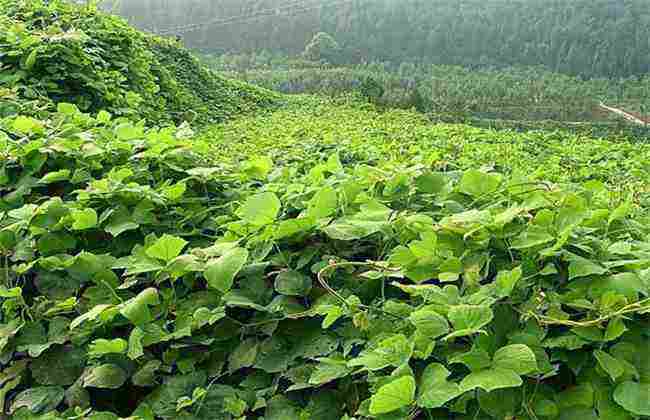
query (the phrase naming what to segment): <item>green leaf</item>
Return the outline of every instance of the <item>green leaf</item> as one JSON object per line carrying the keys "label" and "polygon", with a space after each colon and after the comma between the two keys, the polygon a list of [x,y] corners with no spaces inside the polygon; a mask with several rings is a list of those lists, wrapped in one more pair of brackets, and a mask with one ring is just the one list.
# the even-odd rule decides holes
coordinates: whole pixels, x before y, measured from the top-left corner
{"label": "green leaf", "polygon": [[308,382],[312,385],[319,386],[344,377],[351,373],[352,371],[343,358],[329,357],[331,358],[321,358],[317,359],[319,363],[316,366],[315,370],[312,372]]}
{"label": "green leaf", "polygon": [[578,407],[576,406],[591,408],[594,406],[594,390],[591,383],[584,383],[579,385],[573,386],[556,395],[556,400],[560,409],[565,409],[571,407]]}
{"label": "green leaf", "polygon": [[23,70],[31,70],[34,66],[37,60],[39,50],[37,49],[39,48],[34,48],[26,58],[22,66]]}
{"label": "green leaf", "polygon": [[146,253],[149,257],[158,259],[168,263],[179,255],[188,243],[184,239],[170,235],[165,234],[146,250]]}
{"label": "green leaf", "polygon": [[316,219],[325,218],[334,214],[338,208],[338,196],[335,190],[331,186],[326,186],[317,192],[308,204],[307,213],[308,217],[312,217]]}
{"label": "green leaf", "polygon": [[423,193],[432,194],[438,194],[444,190],[449,180],[442,174],[438,173],[426,173],[416,178],[415,183],[418,190]]}
{"label": "green leaf", "polygon": [[46,351],[39,357],[31,362],[30,366],[31,374],[39,385],[55,385],[68,386],[74,383],[82,373],[86,362],[86,353],[83,348],[79,347],[65,346],[54,346]]}
{"label": "green leaf", "polygon": [[110,340],[104,339],[97,339],[92,342],[89,346],[88,355],[91,357],[100,357],[104,355],[113,353],[122,354],[127,351],[128,343],[124,339],[118,338]]}
{"label": "green leaf", "polygon": [[559,409],[556,403],[548,399],[538,399],[534,404],[533,409],[534,413],[538,416],[553,418],[558,416],[559,412]]}
{"label": "green leaf", "polygon": [[72,230],[84,230],[92,228],[96,226],[98,221],[98,216],[94,209],[90,208],[87,208],[82,210],[73,210],[71,214],[74,221],[72,225]]}
{"label": "green leaf", "polygon": [[510,271],[500,271],[497,275],[495,282],[496,292],[498,297],[502,298],[510,296],[515,287],[517,282],[521,279],[522,275],[522,270],[520,266]]}
{"label": "green leaf", "polygon": [[604,341],[612,341],[618,338],[627,331],[627,328],[622,317],[618,317],[609,321],[604,336]]}
{"label": "green leaf", "polygon": [[158,360],[150,360],[136,372],[133,375],[131,379],[134,385],[142,387],[150,387],[156,385],[156,377],[155,372],[162,366],[162,362]]}
{"label": "green leaf", "polygon": [[476,198],[495,192],[501,183],[502,177],[500,174],[490,174],[475,170],[469,170],[464,173],[459,185],[459,190],[464,193],[472,196]]}
{"label": "green leaf", "polygon": [[100,110],[102,111],[99,111],[96,118],[97,120],[98,121],[104,124],[106,124],[110,122],[112,117],[110,113],[104,110]]}
{"label": "green leaf", "polygon": [[501,348],[496,351],[493,357],[492,366],[497,369],[508,369],[513,371],[520,375],[525,375],[537,371],[537,364],[535,355],[531,349],[527,346],[522,344],[513,344]]}
{"label": "green leaf", "polygon": [[109,233],[114,237],[117,237],[121,234],[125,232],[130,230],[134,230],[139,228],[139,224],[135,222],[133,217],[128,210],[124,209],[122,210],[118,210],[112,214],[108,220],[107,224],[104,226],[104,230]]}
{"label": "green leaf", "polygon": [[47,256],[64,253],[67,251],[75,249],[77,242],[74,236],[64,232],[48,232],[39,238],[37,242],[37,247],[39,251],[43,256]]}
{"label": "green leaf", "polygon": [[639,383],[630,381],[626,381],[617,386],[614,392],[614,400],[621,406],[628,411],[636,415],[645,416],[650,416],[650,384],[646,383]]}
{"label": "green leaf", "polygon": [[83,383],[83,387],[89,387],[109,389],[118,389],[123,385],[127,378],[126,372],[118,366],[114,364],[104,364],[91,368],[90,371],[84,376]]}
{"label": "green leaf", "polygon": [[599,365],[610,377],[612,381],[616,381],[625,371],[625,366],[619,360],[607,353],[601,350],[595,350],[594,355]]}
{"label": "green leaf", "polygon": [[70,170],[64,169],[57,171],[49,172],[39,180],[39,184],[45,185],[57,182],[68,180],[70,177]]}
{"label": "green leaf", "polygon": [[142,135],[141,129],[139,129],[131,123],[127,122],[128,123],[122,123],[115,127],[115,134],[119,140],[127,141],[136,139]]}
{"label": "green leaf", "polygon": [[156,305],[159,303],[158,291],[154,288],[147,288],[141,292],[135,297],[123,303],[120,307],[120,314],[121,314],[135,325],[140,326],[149,322],[152,320],[151,312],[147,306]]}
{"label": "green leaf", "polygon": [[404,376],[382,386],[378,389],[377,393],[372,396],[370,406],[370,414],[377,415],[391,412],[411,404],[414,400],[416,383],[412,376]]}
{"label": "green leaf", "polygon": [[431,363],[425,369],[422,374],[421,383],[419,387],[420,391],[417,402],[418,406],[431,409],[441,407],[449,401],[461,395],[463,392],[458,384],[447,381],[450,373],[443,365],[436,363]]}
{"label": "green leaf", "polygon": [[474,334],[480,332],[482,327],[483,327],[491,322],[494,316],[492,310],[489,306],[479,305],[456,305],[451,307],[447,315],[455,331],[444,338],[447,340],[454,338]]}
{"label": "green leaf", "polygon": [[205,372],[199,371],[184,375],[179,375],[167,377],[164,383],[148,394],[144,401],[149,405],[156,416],[168,419],[176,418],[178,414],[176,411],[176,403],[178,399],[184,396],[192,395],[194,388],[205,385],[206,376]]}
{"label": "green leaf", "polygon": [[378,343],[375,348],[364,351],[356,358],[348,362],[348,366],[354,367],[357,366],[363,366],[370,370],[379,370],[391,366],[398,367],[408,362],[411,357],[413,350],[413,343],[402,334],[396,334]]}
{"label": "green leaf", "polygon": [[267,420],[278,420],[301,419],[299,407],[292,401],[281,395],[275,395],[268,401],[265,412],[264,419]]}
{"label": "green leaf", "polygon": [[255,338],[250,338],[240,342],[238,346],[229,354],[229,371],[234,372],[242,368],[249,367],[253,365],[256,359],[258,353],[259,343]]}
{"label": "green leaf", "polygon": [[249,223],[256,226],[264,226],[273,223],[276,219],[281,208],[281,203],[277,196],[271,192],[267,192],[263,193],[257,194],[248,198],[239,210],[242,218]]}
{"label": "green leaf", "polygon": [[79,113],[79,111],[76,105],[68,103],[58,103],[57,106],[57,112],[58,112],[65,115],[74,115],[78,113]]}
{"label": "green leaf", "polygon": [[30,117],[22,116],[18,116],[14,121],[12,125],[12,129],[22,134],[28,135],[40,132],[43,130],[43,125],[40,121]]}
{"label": "green leaf", "polygon": [[551,235],[546,228],[534,225],[532,225],[512,241],[512,248],[517,249],[526,249],[541,246],[555,240],[555,236]]}
{"label": "green leaf", "polygon": [[421,309],[410,313],[409,320],[416,328],[420,332],[431,339],[434,339],[449,332],[449,325],[446,319],[435,311],[427,309]]}
{"label": "green leaf", "polygon": [[250,178],[262,180],[270,173],[273,168],[273,163],[272,159],[266,156],[261,157],[255,157],[245,162],[242,166],[242,171],[247,174]]}
{"label": "green leaf", "polygon": [[491,368],[493,369],[489,369],[471,373],[462,380],[460,386],[464,393],[477,388],[481,388],[489,392],[498,389],[522,386],[523,382],[519,375],[515,372],[509,369]]}
{"label": "green leaf", "polygon": [[131,360],[135,360],[144,355],[144,347],[142,341],[145,337],[145,331],[139,327],[135,327],[129,335],[127,355]]}
{"label": "green leaf", "polygon": [[49,412],[55,409],[60,404],[63,399],[65,394],[63,388],[59,386],[42,386],[27,389],[18,394],[12,403],[10,411],[12,413],[16,412],[20,407],[25,407],[35,414],[41,414]]}
{"label": "green leaf", "polygon": [[576,278],[588,276],[593,275],[601,275],[606,273],[607,269],[592,261],[582,257],[575,255],[570,255],[570,262],[568,270],[569,280],[572,280]]}
{"label": "green leaf", "polygon": [[249,254],[247,250],[242,248],[235,248],[227,252],[213,262],[209,262],[205,270],[204,275],[209,286],[223,293],[228,292],[232,287],[237,274],[247,262]]}
{"label": "green leaf", "polygon": [[278,293],[289,296],[304,296],[308,295],[312,287],[312,279],[297,271],[289,270],[290,271],[285,271],[277,275],[275,281],[275,289]]}

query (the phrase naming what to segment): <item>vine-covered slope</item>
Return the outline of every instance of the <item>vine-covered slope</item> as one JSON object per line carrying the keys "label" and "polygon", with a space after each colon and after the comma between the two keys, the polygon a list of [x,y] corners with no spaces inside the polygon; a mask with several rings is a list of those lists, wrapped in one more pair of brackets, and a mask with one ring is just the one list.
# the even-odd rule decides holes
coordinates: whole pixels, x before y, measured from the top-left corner
{"label": "vine-covered slope", "polygon": [[75,5],[63,0],[0,0],[0,116],[16,112],[33,113],[39,110],[52,110],[57,102],[75,103],[82,111],[93,112],[106,110],[116,115],[148,118],[153,123],[188,120],[204,123],[220,121],[241,112],[270,106],[277,101],[277,96],[263,89],[223,78],[204,68],[177,42],[149,36],[130,27],[123,19],[100,12],[95,7]]}
{"label": "vine-covered slope", "polygon": [[0,391],[8,414],[16,420],[225,419],[263,418],[267,420],[414,419],[637,419],[650,414],[647,398],[650,387],[648,316],[650,309],[650,242],[644,190],[648,177],[647,146],[592,140],[560,132],[519,134],[452,125],[428,126],[421,115],[403,111],[380,114],[367,105],[331,105],[311,101],[268,115],[238,119],[193,137],[187,128],[148,129],[103,111],[89,116],[62,102],[46,121],[18,115],[0,121],[0,332]]}

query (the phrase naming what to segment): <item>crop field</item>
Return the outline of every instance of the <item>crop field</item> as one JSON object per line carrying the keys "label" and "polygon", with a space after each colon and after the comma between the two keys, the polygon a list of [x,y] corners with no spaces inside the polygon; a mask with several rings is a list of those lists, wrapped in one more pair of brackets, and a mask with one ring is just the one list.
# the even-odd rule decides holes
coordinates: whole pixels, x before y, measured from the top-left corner
{"label": "crop field", "polygon": [[[352,91],[362,92],[364,80],[371,79],[381,86],[381,93],[376,99],[376,103],[383,106],[406,108],[416,107],[437,117],[447,120],[500,120],[540,122],[545,121],[568,122],[615,123],[618,117],[599,108],[600,103],[620,108],[643,118],[650,114],[650,78],[645,77],[616,80],[604,79],[591,79],[587,80],[551,72],[542,68],[529,68],[525,67],[494,70],[469,70],[455,66],[416,66],[392,70],[377,64],[361,65],[353,67],[288,68],[289,64],[277,64],[277,68],[254,68],[241,71],[227,70],[226,75],[272,90],[289,94],[312,93],[336,97]],[[203,56],[201,60],[216,69],[228,69],[213,58]]]}
{"label": "crop field", "polygon": [[456,123],[431,123],[431,116],[412,110],[388,109],[356,96],[281,95],[212,73],[177,42],[139,33],[119,18],[66,2],[0,0],[0,279],[0,418],[23,420],[223,420],[414,420],[418,419],[501,420],[635,420],[650,416],[650,143],[632,130],[612,135],[557,129],[491,129]]}

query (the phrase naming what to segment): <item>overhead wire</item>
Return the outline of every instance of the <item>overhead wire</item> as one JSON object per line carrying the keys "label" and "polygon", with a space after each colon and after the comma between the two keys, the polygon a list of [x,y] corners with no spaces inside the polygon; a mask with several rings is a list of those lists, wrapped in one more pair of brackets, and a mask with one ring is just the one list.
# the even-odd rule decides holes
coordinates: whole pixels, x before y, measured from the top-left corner
{"label": "overhead wire", "polygon": [[[349,3],[356,1],[362,2],[366,0],[335,0],[331,2],[325,3],[321,0],[293,0],[275,7],[257,11],[252,13],[224,18],[213,19],[208,21],[160,29],[152,27],[144,29],[159,35],[179,35],[195,31],[208,26],[225,26],[235,24],[241,24],[275,16],[292,16],[323,8]],[[488,5],[492,7],[496,5],[503,5],[526,4],[525,0],[496,0],[488,1],[482,0],[470,1],[464,0],[462,1],[454,0],[452,1],[441,1],[437,2],[439,6],[457,6]],[[563,0],[558,0],[558,3],[563,3]],[[610,0],[603,0],[606,2]]]}
{"label": "overhead wire", "polygon": [[257,11],[253,13],[226,18],[215,19],[208,21],[159,30],[153,30],[156,34],[163,35],[180,34],[194,31],[207,26],[224,26],[232,24],[243,23],[274,16],[291,16],[297,13],[304,13],[321,8],[334,6],[351,2],[355,0],[336,0],[325,4],[320,0],[301,0],[299,1],[292,1],[276,7]]}

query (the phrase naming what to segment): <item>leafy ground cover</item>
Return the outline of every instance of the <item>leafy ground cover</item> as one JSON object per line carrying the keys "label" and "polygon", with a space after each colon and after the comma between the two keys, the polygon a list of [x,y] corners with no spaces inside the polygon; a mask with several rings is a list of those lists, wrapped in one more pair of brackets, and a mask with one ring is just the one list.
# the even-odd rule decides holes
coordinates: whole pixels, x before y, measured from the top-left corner
{"label": "leafy ground cover", "polygon": [[[332,102],[307,99],[305,103],[300,103],[266,115],[244,118],[209,129],[203,136],[205,141],[213,143],[226,156],[231,155],[234,160],[242,159],[254,152],[271,156],[276,161],[295,165],[295,153],[301,151],[306,156],[316,155],[324,158],[334,150],[340,150],[343,156],[370,162],[416,162],[446,171],[481,167],[499,171],[514,178],[525,178],[563,183],[580,182],[603,183],[613,190],[633,192],[638,202],[646,202],[650,167],[648,163],[650,147],[643,139],[637,140],[631,136],[619,138],[591,138],[588,131],[578,134],[556,128],[521,133],[516,130],[494,130],[471,127],[460,124],[433,124],[423,115],[415,112],[398,110],[379,112],[373,107],[345,101]],[[309,162],[310,158],[302,158],[302,162]]]}
{"label": "leafy ground cover", "polygon": [[399,70],[392,70],[379,63],[342,67],[329,67],[289,68],[287,63],[259,66],[244,70],[234,71],[213,58],[202,56],[203,61],[232,77],[273,90],[288,94],[313,93],[335,96],[356,91],[363,91],[364,80],[371,79],[381,86],[382,91],[374,101],[384,106],[405,108],[416,107],[420,110],[457,120],[476,119],[494,119],[528,121],[552,120],[570,122],[611,122],[617,120],[614,116],[599,111],[598,105],[600,101],[642,114],[650,108],[650,80],[646,77],[635,77],[624,79],[614,79],[598,78],[585,80],[549,71],[543,68],[527,67],[468,69],[458,66],[426,65],[403,64]]}
{"label": "leafy ground cover", "polygon": [[[188,127],[156,129],[102,112],[90,116],[65,103],[47,121],[12,115],[1,122],[0,147],[4,158],[0,173],[0,230],[2,318],[0,348],[2,393],[7,411],[15,419],[89,418],[192,419],[343,419],[486,418],[632,419],[649,415],[650,359],[647,353],[650,268],[647,216],[642,207],[646,145],[599,141],[555,133],[522,135],[454,125],[429,126],[420,114],[399,111],[381,115],[366,105],[316,103],[310,100],[279,112],[234,121],[195,136]],[[599,155],[601,161],[576,161]],[[622,179],[626,187],[612,192]]]}
{"label": "leafy ground cover", "polygon": [[[565,131],[537,132],[496,131],[455,124],[431,124],[424,115],[406,111],[380,112],[365,103],[296,97],[281,110],[269,111],[278,99],[267,92],[214,76],[174,43],[144,37],[117,19],[62,2],[1,2],[0,33],[3,96],[0,133],[0,413],[17,420],[292,419],[598,419],[631,420],[650,416],[650,357],[647,352],[650,305],[650,253],[648,213],[648,145],[640,138],[597,139]],[[194,132],[184,119],[202,124],[254,109],[262,112]]]}
{"label": "leafy ground cover", "polygon": [[97,12],[94,6],[81,7],[62,0],[0,0],[0,117],[14,113],[31,114],[55,110],[57,102],[75,103],[82,111],[95,113],[102,109],[117,115],[138,118],[144,117],[158,124],[191,120],[200,124],[221,121],[232,115],[273,105],[279,98],[269,91],[225,79],[200,66],[197,60],[174,41],[151,37],[132,28],[121,18]]}

